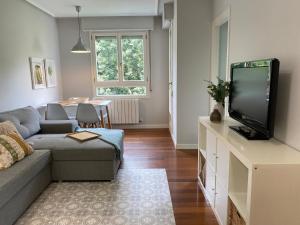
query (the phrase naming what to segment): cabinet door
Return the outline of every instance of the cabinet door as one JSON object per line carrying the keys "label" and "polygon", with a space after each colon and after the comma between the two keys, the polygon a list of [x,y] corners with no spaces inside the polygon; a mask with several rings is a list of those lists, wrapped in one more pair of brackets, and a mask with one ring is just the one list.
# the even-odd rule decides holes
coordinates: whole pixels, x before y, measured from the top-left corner
{"label": "cabinet door", "polygon": [[220,184],[223,185],[224,189],[227,190],[228,190],[229,172],[229,150],[228,150],[226,145],[220,140],[218,138],[217,143],[217,154],[216,173],[217,179]]}
{"label": "cabinet door", "polygon": [[217,213],[217,217],[218,216],[221,223],[221,225],[227,225],[227,221],[228,205],[228,191],[224,189],[223,185],[222,185],[218,182],[218,178],[217,177],[216,186],[216,192],[215,205],[215,209]]}
{"label": "cabinet door", "polygon": [[214,207],[215,201],[215,174],[210,166],[207,163],[206,168],[206,189],[205,187],[206,192],[206,196],[212,207]]}
{"label": "cabinet door", "polygon": [[213,171],[214,173],[216,169],[216,155],[217,151],[216,147],[216,136],[208,130],[207,129],[206,142],[206,146],[207,158],[207,162],[211,167]]}

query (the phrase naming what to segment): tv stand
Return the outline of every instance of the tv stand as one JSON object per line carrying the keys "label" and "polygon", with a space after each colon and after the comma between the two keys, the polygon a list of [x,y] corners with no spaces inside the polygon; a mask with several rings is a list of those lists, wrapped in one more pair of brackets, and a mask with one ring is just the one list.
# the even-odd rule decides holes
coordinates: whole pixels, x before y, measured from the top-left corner
{"label": "tv stand", "polygon": [[230,126],[230,128],[238,133],[244,137],[249,140],[268,140],[269,138],[263,134],[256,131],[248,127],[244,126]]}
{"label": "tv stand", "polygon": [[236,224],[251,225],[299,225],[300,218],[299,213],[300,191],[300,152],[280,142],[273,138],[267,141],[250,141],[239,135],[228,127],[235,126],[241,126],[241,124],[229,118],[225,118],[221,123],[215,123],[210,121],[209,117],[200,117],[198,125],[199,132],[198,139],[198,178],[199,184],[212,208],[220,225],[232,225]]}

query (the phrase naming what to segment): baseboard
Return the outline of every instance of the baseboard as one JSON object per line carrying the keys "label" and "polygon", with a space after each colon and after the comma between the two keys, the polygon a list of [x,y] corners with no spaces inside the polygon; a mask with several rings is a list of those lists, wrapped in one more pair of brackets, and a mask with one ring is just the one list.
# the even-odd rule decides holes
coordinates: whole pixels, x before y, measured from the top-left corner
{"label": "baseboard", "polygon": [[189,150],[196,150],[198,147],[198,145],[196,144],[176,144],[176,149]]}
{"label": "baseboard", "polygon": [[169,124],[115,124],[117,125],[112,124],[113,129],[114,128],[125,129],[161,129],[170,127],[167,125]]}

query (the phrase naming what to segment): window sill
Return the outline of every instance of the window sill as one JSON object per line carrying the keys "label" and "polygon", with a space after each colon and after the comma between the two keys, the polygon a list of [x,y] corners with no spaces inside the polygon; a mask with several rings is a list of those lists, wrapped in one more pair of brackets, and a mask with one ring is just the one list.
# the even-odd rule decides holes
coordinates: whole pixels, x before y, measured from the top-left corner
{"label": "window sill", "polygon": [[150,99],[151,97],[151,96],[149,93],[148,95],[142,96],[94,96],[94,99],[106,100],[117,99]]}

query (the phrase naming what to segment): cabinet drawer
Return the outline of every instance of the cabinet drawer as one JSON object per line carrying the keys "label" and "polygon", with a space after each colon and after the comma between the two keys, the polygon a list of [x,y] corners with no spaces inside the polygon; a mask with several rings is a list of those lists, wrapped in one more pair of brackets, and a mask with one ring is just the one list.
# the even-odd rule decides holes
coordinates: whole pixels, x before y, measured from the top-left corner
{"label": "cabinet drawer", "polygon": [[215,209],[221,222],[221,225],[227,225],[228,203],[228,190],[226,189],[224,189],[223,185],[218,182],[218,179],[216,182],[216,192],[215,205]]}
{"label": "cabinet drawer", "polygon": [[216,169],[216,163],[217,145],[217,139],[215,135],[208,130],[207,129],[206,144],[207,159],[208,165],[209,163],[211,167],[213,171],[214,173]]}
{"label": "cabinet drawer", "polygon": [[215,188],[216,190],[215,183],[215,174],[212,169],[208,164],[206,167],[206,189],[205,187],[207,197],[209,202],[210,202],[211,206],[214,207],[215,201]]}
{"label": "cabinet drawer", "polygon": [[222,185],[223,185],[224,189],[228,190],[229,171],[229,155],[230,157],[229,151],[224,143],[218,139],[217,142],[217,156],[216,161],[217,159],[216,168],[216,174],[218,182]]}

